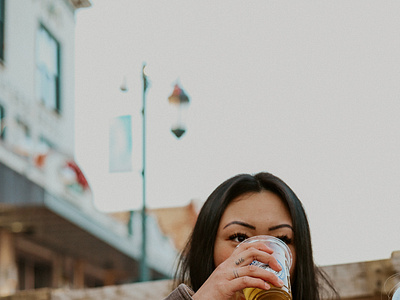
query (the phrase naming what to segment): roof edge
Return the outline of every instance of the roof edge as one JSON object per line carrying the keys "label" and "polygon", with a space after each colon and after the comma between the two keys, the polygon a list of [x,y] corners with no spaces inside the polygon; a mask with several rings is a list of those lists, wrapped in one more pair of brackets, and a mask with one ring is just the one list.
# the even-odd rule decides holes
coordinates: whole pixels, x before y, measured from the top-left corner
{"label": "roof edge", "polygon": [[69,1],[73,6],[76,9],[82,8],[86,8],[92,6],[92,4],[90,0],[69,0]]}

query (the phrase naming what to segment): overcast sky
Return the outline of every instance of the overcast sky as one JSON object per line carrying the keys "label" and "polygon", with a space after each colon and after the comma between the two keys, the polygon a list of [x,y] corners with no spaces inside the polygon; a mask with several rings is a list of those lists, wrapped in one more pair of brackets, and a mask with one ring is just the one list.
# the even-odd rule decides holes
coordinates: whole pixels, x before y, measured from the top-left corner
{"label": "overcast sky", "polygon": [[[92,187],[96,206],[103,211],[137,209],[141,206],[141,113],[142,93],[141,66],[147,62],[150,84],[147,95],[147,203],[149,207],[179,206],[188,204],[193,198],[203,202],[218,184],[237,173],[267,171],[276,175],[288,183],[303,202],[309,217],[317,263],[330,264],[386,258],[395,250],[400,250],[399,186],[400,178],[400,27],[399,17],[400,2],[396,1],[235,1],[164,1],[92,0],[93,7],[78,11],[76,31],[76,156]],[[108,174],[108,136],[110,120],[114,117],[128,114],[133,116],[133,172]],[[172,121],[167,100],[176,82],[180,83],[190,97],[186,134],[178,141],[170,131]],[[125,76],[130,91],[122,93],[119,88]]]}

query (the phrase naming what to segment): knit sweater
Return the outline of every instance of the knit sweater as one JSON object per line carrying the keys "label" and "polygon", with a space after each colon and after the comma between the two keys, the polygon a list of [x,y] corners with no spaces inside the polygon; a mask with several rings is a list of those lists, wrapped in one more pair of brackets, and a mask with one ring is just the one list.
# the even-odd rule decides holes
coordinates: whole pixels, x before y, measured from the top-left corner
{"label": "knit sweater", "polygon": [[195,293],[189,288],[189,287],[184,284],[180,284],[172,293],[167,296],[164,300],[193,300],[191,296]]}

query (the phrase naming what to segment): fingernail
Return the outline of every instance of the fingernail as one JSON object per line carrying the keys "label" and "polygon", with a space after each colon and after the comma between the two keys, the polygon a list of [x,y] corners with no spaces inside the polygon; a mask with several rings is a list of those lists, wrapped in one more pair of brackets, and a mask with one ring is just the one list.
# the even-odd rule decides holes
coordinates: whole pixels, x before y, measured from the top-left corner
{"label": "fingernail", "polygon": [[268,290],[270,289],[270,285],[269,284],[265,282],[265,289]]}
{"label": "fingernail", "polygon": [[279,278],[278,282],[280,286],[283,286],[284,282],[280,279]]}

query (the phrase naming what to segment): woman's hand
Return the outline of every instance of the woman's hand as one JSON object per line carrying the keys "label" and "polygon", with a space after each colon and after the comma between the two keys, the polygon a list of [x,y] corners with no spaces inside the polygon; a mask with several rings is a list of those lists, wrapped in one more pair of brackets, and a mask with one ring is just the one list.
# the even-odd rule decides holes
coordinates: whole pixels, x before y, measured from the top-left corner
{"label": "woman's hand", "polygon": [[206,281],[192,297],[196,300],[226,300],[231,298],[236,292],[248,287],[258,288],[266,290],[271,288],[270,284],[280,288],[284,283],[275,275],[271,272],[250,264],[254,260],[267,264],[274,270],[278,272],[281,271],[281,267],[275,258],[271,255],[273,251],[264,244],[259,241],[254,243],[244,243],[239,245],[233,252],[231,256],[217,267]]}

